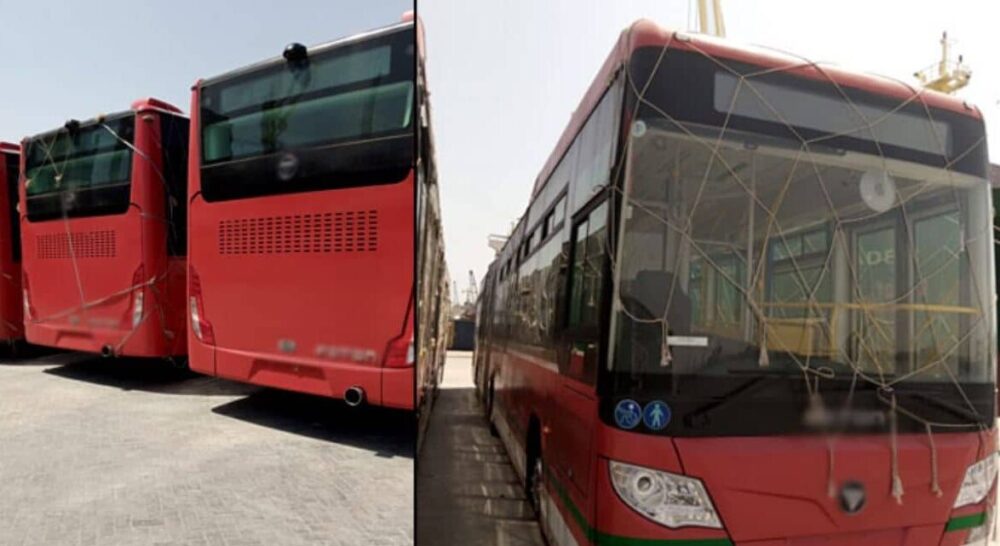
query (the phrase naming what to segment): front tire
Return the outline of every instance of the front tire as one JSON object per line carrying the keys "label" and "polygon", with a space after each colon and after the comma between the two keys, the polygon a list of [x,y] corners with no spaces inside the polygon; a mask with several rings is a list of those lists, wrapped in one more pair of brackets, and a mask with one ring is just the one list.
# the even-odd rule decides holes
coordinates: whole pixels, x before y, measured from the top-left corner
{"label": "front tire", "polygon": [[495,392],[493,379],[491,379],[487,390],[486,399],[486,406],[485,410],[491,436],[495,437],[499,437],[499,434],[493,419],[493,412],[495,400]]}
{"label": "front tire", "polygon": [[545,484],[545,465],[540,443],[540,439],[533,435],[529,444],[528,455],[526,459],[525,484],[525,493],[529,502],[537,514],[541,516],[541,506],[543,491]]}

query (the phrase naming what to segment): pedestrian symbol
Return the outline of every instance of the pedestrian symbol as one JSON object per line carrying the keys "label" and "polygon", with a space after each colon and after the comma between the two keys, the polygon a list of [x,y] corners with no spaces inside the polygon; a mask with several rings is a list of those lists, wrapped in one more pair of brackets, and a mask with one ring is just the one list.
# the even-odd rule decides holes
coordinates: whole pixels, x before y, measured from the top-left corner
{"label": "pedestrian symbol", "polygon": [[623,399],[616,405],[614,413],[615,421],[620,428],[628,430],[636,427],[642,419],[642,413],[640,405],[632,399]]}
{"label": "pedestrian symbol", "polygon": [[671,419],[671,411],[669,406],[661,401],[658,400],[647,403],[643,412],[643,421],[647,428],[657,431],[662,430],[668,425]]}

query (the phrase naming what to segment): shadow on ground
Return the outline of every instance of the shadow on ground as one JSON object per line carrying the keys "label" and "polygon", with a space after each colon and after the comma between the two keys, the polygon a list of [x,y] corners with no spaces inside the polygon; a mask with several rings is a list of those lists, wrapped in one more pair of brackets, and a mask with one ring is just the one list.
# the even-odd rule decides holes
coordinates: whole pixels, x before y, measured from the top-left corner
{"label": "shadow on ground", "polygon": [[413,413],[367,406],[352,408],[338,400],[264,388],[244,398],[212,408],[214,413],[266,427],[321,440],[370,450],[380,457],[398,457],[413,458],[415,425]]}
{"label": "shadow on ground", "polygon": [[44,366],[59,365],[96,358],[96,355],[85,353],[67,351],[53,348],[33,345],[21,341],[13,343],[0,343],[0,365],[23,366]]}
{"label": "shadow on ground", "polygon": [[49,362],[49,364],[65,364],[45,370],[45,373],[69,379],[127,390],[134,390],[167,394],[190,395],[221,395],[236,396],[250,394],[257,391],[258,387],[200,375],[186,370],[157,359],[125,358],[107,358],[81,353],[75,353],[79,358],[70,362]]}
{"label": "shadow on ground", "polygon": [[[442,388],[435,403],[418,463],[416,502],[421,507],[417,515],[417,543],[434,546],[452,544],[503,544],[527,546],[540,546],[544,544],[534,512],[527,500],[521,483],[501,442],[490,433],[489,425],[474,388]],[[450,358],[448,366],[459,365],[456,360]]]}

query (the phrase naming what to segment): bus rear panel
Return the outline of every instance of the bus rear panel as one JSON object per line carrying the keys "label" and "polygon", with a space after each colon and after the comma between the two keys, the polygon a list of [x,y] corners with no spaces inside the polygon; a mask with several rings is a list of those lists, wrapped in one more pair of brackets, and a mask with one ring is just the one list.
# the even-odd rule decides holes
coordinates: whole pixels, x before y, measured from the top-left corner
{"label": "bus rear panel", "polygon": [[312,48],[290,47],[285,56],[196,84],[192,100],[193,123],[190,160],[190,259],[188,297],[191,368],[199,372],[256,384],[396,408],[413,409],[414,193],[414,129],[413,24],[404,24]]}

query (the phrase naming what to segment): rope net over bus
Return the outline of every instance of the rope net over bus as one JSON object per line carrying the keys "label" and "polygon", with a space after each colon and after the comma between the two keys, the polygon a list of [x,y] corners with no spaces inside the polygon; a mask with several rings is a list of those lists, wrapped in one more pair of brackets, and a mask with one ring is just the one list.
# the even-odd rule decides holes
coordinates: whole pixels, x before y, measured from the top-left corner
{"label": "rope net over bus", "polygon": [[[833,497],[838,431],[847,430],[840,419],[851,412],[856,393],[874,391],[880,404],[891,455],[891,495],[902,504],[906,491],[897,458],[900,425],[924,430],[931,453],[930,488],[941,496],[934,432],[962,430],[979,432],[981,458],[994,452],[987,433],[992,419],[966,394],[970,384],[990,384],[995,378],[995,344],[992,231],[989,184],[966,165],[984,154],[985,142],[981,127],[972,139],[959,134],[952,120],[962,118],[977,126],[971,115],[930,107],[924,90],[896,81],[879,81],[906,97],[866,94],[838,83],[837,70],[798,57],[769,69],[712,55],[696,41],[688,41],[680,50],[669,44],[625,65],[624,92],[627,96],[622,159],[608,184],[620,204],[601,235],[614,274],[608,367],[620,372],[672,375],[785,374],[800,377],[808,398],[803,418],[827,432],[829,493]],[[698,89],[684,87],[696,61],[712,84]],[[833,405],[826,389],[835,379],[849,386]],[[902,388],[916,383],[936,386],[939,399]],[[599,265],[583,263],[573,269],[599,283]],[[703,109],[719,123],[686,117],[686,107]],[[956,418],[939,420],[942,410]]]}
{"label": "rope net over bus", "polygon": [[[35,146],[40,150],[41,160],[32,166],[30,155],[24,177],[27,199],[24,205],[28,209],[31,198],[42,196],[54,197],[55,209],[46,211],[46,220],[61,221],[67,257],[70,261],[78,303],[43,315],[26,316],[26,320],[36,324],[66,321],[79,321],[91,327],[113,326],[117,329],[121,323],[111,324],[88,316],[93,310],[125,301],[132,302],[130,313],[138,306],[142,314],[125,321],[128,325],[126,332],[113,346],[113,354],[118,354],[140,328],[155,315],[166,339],[172,341],[181,333],[170,330],[166,312],[168,266],[159,272],[151,272],[145,265],[130,283],[109,292],[95,293],[93,287],[88,287],[81,273],[81,261],[89,256],[84,248],[94,245],[74,231],[71,219],[111,213],[113,197],[102,199],[85,197],[88,192],[115,187],[123,188],[120,207],[122,212],[135,205],[133,163],[140,162],[153,172],[157,187],[145,191],[164,191],[164,215],[142,207],[139,217],[165,225],[168,254],[181,253],[186,245],[184,225],[186,219],[182,212],[187,196],[178,194],[183,188],[169,180],[163,169],[172,164],[186,164],[186,132],[179,123],[168,123],[161,117],[161,132],[151,131],[152,150],[142,150],[136,144],[136,118],[147,125],[154,117],[130,111],[126,116],[101,116],[84,124],[72,119],[63,129],[32,139],[24,152],[31,155]],[[161,154],[163,165],[158,164],[151,153]],[[143,289],[148,289],[152,298],[142,298]],[[139,229],[146,229],[146,222],[139,222]],[[137,239],[144,244],[145,238],[140,235]],[[138,254],[145,257],[144,248]]]}

